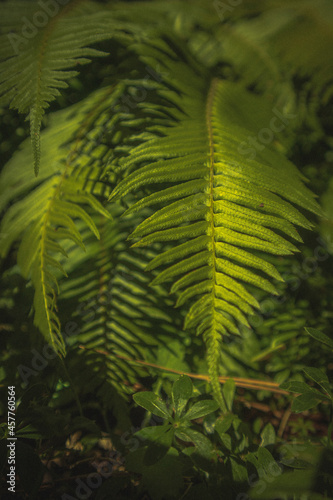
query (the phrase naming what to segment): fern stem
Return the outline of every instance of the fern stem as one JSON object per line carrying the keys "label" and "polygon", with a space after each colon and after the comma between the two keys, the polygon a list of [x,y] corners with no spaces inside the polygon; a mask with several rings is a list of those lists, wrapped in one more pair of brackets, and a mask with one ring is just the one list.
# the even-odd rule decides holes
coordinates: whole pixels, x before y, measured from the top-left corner
{"label": "fern stem", "polygon": [[212,271],[213,269],[212,278],[213,283],[212,324],[210,329],[206,336],[208,369],[214,396],[219,404],[222,411],[227,413],[227,407],[223,397],[219,380],[219,373],[218,366],[220,358],[220,334],[217,329],[216,320],[216,267],[216,247],[215,236],[214,213],[214,173],[215,159],[213,128],[212,120],[213,112],[214,98],[220,81],[216,77],[211,84],[208,95],[206,109],[206,124],[208,133],[209,147],[209,167],[210,171],[209,184],[209,199],[210,197],[209,213],[210,219],[209,234],[211,241],[213,260]]}
{"label": "fern stem", "polygon": [[210,383],[212,388],[213,394],[221,409],[223,413],[227,413],[228,409],[221,388],[219,380],[219,372],[218,368],[220,357],[220,341],[218,334],[214,336],[210,335],[206,342],[207,348],[207,355],[208,371],[210,378]]}

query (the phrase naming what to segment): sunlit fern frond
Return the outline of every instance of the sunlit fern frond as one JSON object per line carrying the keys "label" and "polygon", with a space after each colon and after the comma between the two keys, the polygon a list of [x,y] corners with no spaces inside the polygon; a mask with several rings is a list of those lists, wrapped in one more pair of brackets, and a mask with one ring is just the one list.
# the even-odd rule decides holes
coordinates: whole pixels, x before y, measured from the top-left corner
{"label": "sunlit fern frond", "polygon": [[[35,322],[55,349],[63,355],[64,349],[56,303],[58,274],[67,269],[61,262],[69,251],[72,259],[68,269],[78,273],[78,282],[69,279],[63,298],[91,303],[96,295],[106,296],[110,279],[112,292],[110,312],[100,303],[97,323],[86,318],[82,333],[87,352],[105,341],[107,349],[140,356],[138,338],[150,329],[154,300],[163,295],[148,290],[140,266],[147,262],[147,271],[155,275],[152,284],[159,286],[168,281],[172,283],[171,292],[177,295],[177,307],[188,308],[184,327],[204,337],[213,389],[222,408],[226,409],[219,390],[218,376],[221,339],[226,335],[239,333],[239,324],[248,325],[248,318],[258,306],[252,287],[275,294],[274,280],[283,279],[266,254],[289,255],[298,249],[289,240],[302,241],[294,226],[311,227],[301,210],[319,214],[320,210],[312,194],[304,185],[305,179],[283,153],[289,148],[283,137],[290,120],[277,105],[279,93],[256,85],[255,92],[245,91],[246,78],[238,83],[226,80],[219,64],[229,60],[204,61],[204,54],[198,46],[199,61],[190,55],[185,42],[163,32],[159,22],[148,36],[137,36],[144,23],[141,16],[131,38],[134,7],[127,17],[124,10],[87,2],[72,2],[32,38],[26,51],[3,60],[2,102],[31,113],[35,166],[39,161],[39,129],[44,110],[73,73],[65,70],[99,53],[87,46],[115,35],[119,27],[119,44],[124,38],[124,26],[128,27],[125,37],[128,44],[122,48],[123,60],[116,54],[113,60],[119,74],[112,74],[107,87],[93,94],[83,102],[56,115],[43,137],[45,147],[38,179],[32,177],[27,166],[32,157],[27,145],[13,157],[2,173],[0,207],[7,210],[1,227],[3,255],[22,237],[17,257],[23,275],[31,278],[35,288]],[[299,23],[297,12],[289,24],[282,9],[279,23],[273,20],[262,35],[267,47],[276,42],[274,60],[281,61],[281,87],[288,90],[294,73],[277,41],[286,31],[291,38],[293,22]],[[134,287],[123,276],[113,280],[113,249],[129,234],[138,240],[132,248],[135,261],[127,261],[127,268],[138,274]],[[113,189],[112,201],[120,199],[131,219],[130,225],[108,226],[108,212],[101,204]],[[249,32],[270,16],[268,12],[246,20]],[[324,87],[330,80],[322,72],[322,59],[313,88]],[[87,235],[88,228],[99,238],[98,226],[108,228],[100,243],[91,241]],[[119,368],[120,378],[110,380],[115,384],[127,379],[125,365]],[[120,259],[132,253],[119,249],[114,270],[119,269]],[[307,0],[291,3],[292,12],[307,4]],[[91,265],[91,283],[82,274],[85,267]],[[85,241],[89,244],[89,256],[79,252]],[[134,212],[144,219],[134,230]],[[248,81],[255,82],[263,72],[261,67]],[[305,67],[300,57],[305,76],[315,65]],[[152,251],[140,253],[141,247],[151,245]],[[282,103],[290,103],[294,97],[283,96]],[[36,71],[35,61],[42,62],[46,64]],[[96,225],[95,217],[98,212],[103,220]],[[229,63],[238,67],[236,54]],[[62,49],[67,39],[70,49]],[[317,65],[314,49],[311,59]],[[132,53],[131,65],[126,59]],[[128,317],[135,318],[135,327]],[[17,19],[12,25],[18,30]],[[98,25],[99,31],[89,31]],[[98,264],[106,271],[101,274]]]}
{"label": "sunlit fern frond", "polygon": [[211,77],[196,67],[182,49],[171,41],[160,43],[158,48],[140,45],[139,52],[145,60],[156,63],[162,60],[165,70],[165,89],[159,92],[175,105],[168,111],[174,115],[175,123],[172,127],[159,127],[159,136],[132,149],[123,166],[132,173],[121,181],[113,192],[113,199],[121,198],[128,193],[150,188],[150,194],[140,199],[130,207],[127,214],[149,206],[155,206],[155,213],[139,225],[131,237],[140,239],[134,247],[145,246],[158,242],[173,242],[173,247],[159,254],[148,265],[149,270],[162,266],[164,270],[154,279],[153,284],[160,284],[170,280],[173,284],[170,291],[178,293],[177,305],[192,304],[185,319],[185,328],[193,328],[205,339],[209,368],[214,390],[222,405],[217,379],[221,338],[230,333],[238,334],[237,323],[248,325],[247,317],[259,305],[246,286],[251,285],[273,294],[277,293],[271,279],[282,279],[275,267],[265,259],[265,253],[280,255],[292,254],[296,249],[289,239],[301,240],[293,224],[309,228],[310,224],[296,206],[320,213],[319,207],[310,191],[304,186],[302,177],[294,165],[271,146],[263,147],[252,156],[242,151],[241,145],[269,124],[274,103],[251,95],[237,85]]}
{"label": "sunlit fern frond", "polygon": [[[87,211],[88,207],[105,217],[110,217],[108,212],[91,192],[90,186],[86,182],[90,172],[90,165],[82,153],[78,154],[82,131],[92,119],[94,111],[99,118],[101,111],[100,106],[102,101],[106,108],[110,108],[117,97],[117,92],[109,89],[104,89],[93,94],[84,102],[55,114],[48,130],[44,132],[45,150],[41,157],[40,176],[36,179],[26,167],[32,156],[29,143],[25,142],[21,151],[18,151],[8,163],[1,174],[1,189],[0,194],[1,210],[7,209],[2,221],[1,230],[1,256],[5,257],[15,242],[19,240],[18,263],[24,277],[31,279],[35,289],[34,306],[34,322],[57,352],[64,354],[64,345],[57,313],[56,298],[58,286],[54,271],[57,269],[65,273],[59,261],[59,257],[66,254],[62,244],[63,240],[70,240],[83,248],[82,238],[75,225],[75,221],[80,218],[99,239],[99,232],[93,220]],[[78,156],[86,167],[85,171],[81,169],[80,178],[76,178],[73,173],[77,166]],[[101,149],[101,144],[95,143],[90,149],[91,157],[90,162],[95,161],[94,152]],[[100,156],[105,159],[105,154]]]}
{"label": "sunlit fern frond", "polygon": [[[61,255],[67,257],[65,242],[69,240],[80,247],[84,248],[82,237],[76,223],[80,218],[83,222],[82,227],[89,228],[99,239],[99,232],[92,217],[95,212],[109,218],[108,212],[100,203],[109,196],[112,189],[122,177],[122,169],[117,166],[120,157],[138,142],[143,128],[149,124],[161,125],[170,121],[168,116],[159,112],[159,103],[137,103],[135,117],[132,109],[124,106],[122,98],[129,95],[130,89],[140,92],[150,92],[150,97],[156,99],[156,88],[160,85],[157,81],[136,78],[135,80],[121,81],[91,94],[87,99],[65,110],[52,115],[48,129],[42,133],[45,149],[42,153],[40,175],[36,179],[26,167],[32,156],[29,144],[25,143],[22,150],[16,153],[1,173],[0,210],[7,210],[3,218],[1,228],[1,254],[4,258],[17,240],[21,240],[18,253],[18,262],[24,277],[31,278],[35,289],[34,309],[35,313],[35,323],[58,352],[63,354],[65,347],[57,311],[56,298],[58,293],[57,270],[66,274],[61,263]],[[145,132],[145,138],[151,137],[151,133]]]}
{"label": "sunlit fern frond", "polygon": [[30,127],[35,173],[38,174],[40,162],[40,131],[43,115],[50,102],[60,95],[60,89],[66,89],[68,80],[77,74],[78,66],[88,63],[92,57],[107,55],[102,51],[90,47],[95,43],[114,37],[126,38],[123,28],[129,27],[112,18],[111,14],[98,3],[73,1],[62,7],[56,2],[48,5],[48,9],[43,9],[39,3],[34,1],[24,2],[16,2],[8,1],[1,5],[1,22],[2,34],[0,38],[0,105],[9,105],[20,112],[29,114]]}

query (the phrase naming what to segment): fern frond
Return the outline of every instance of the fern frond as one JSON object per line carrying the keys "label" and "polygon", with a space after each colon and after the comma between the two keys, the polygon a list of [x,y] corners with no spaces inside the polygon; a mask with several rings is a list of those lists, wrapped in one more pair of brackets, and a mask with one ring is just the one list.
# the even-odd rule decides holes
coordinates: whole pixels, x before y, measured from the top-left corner
{"label": "fern frond", "polygon": [[[252,96],[236,85],[216,78],[209,82],[207,75],[193,68],[185,53],[178,48],[177,57],[163,58],[168,74],[162,94],[173,103],[174,123],[172,127],[158,129],[159,136],[134,148],[124,163],[124,168],[131,173],[118,184],[113,193],[113,199],[124,197],[128,193],[150,188],[152,193],[142,198],[129,209],[129,213],[153,204],[157,207],[152,215],[141,223],[131,236],[140,238],[135,247],[162,242],[174,242],[173,246],[156,256],[148,266],[149,270],[165,266],[151,284],[173,281],[172,291],[180,292],[177,305],[190,302],[191,306],[186,316],[185,327],[193,329],[204,338],[208,348],[208,363],[214,391],[224,407],[217,389],[217,367],[220,354],[219,346],[222,336],[238,332],[238,322],[248,326],[247,316],[259,305],[246,287],[250,284],[269,293],[277,293],[271,279],[281,279],[276,269],[265,260],[264,254],[289,255],[297,249],[287,238],[300,239],[293,225],[310,228],[310,224],[296,206],[318,213],[320,209],[313,196],[303,183],[303,178],[294,165],[271,147],[262,148],[253,159],[241,154],[240,145],[268,125],[272,114],[273,103],[265,103],[265,99]],[[139,48],[147,61],[159,61],[160,56],[157,48]],[[170,45],[165,42],[164,53],[171,53]]]}
{"label": "fern frond", "polygon": [[[271,90],[277,86],[282,104],[295,109],[298,125],[306,121],[316,128],[321,128],[315,113],[321,103],[326,104],[333,91],[333,59],[332,55],[333,35],[333,5],[329,0],[319,0],[315,3],[308,0],[298,0],[287,2],[273,0],[260,7],[262,12],[229,26],[222,27],[217,37],[222,45],[221,59],[229,62],[238,70],[240,77],[248,84]],[[297,88],[293,89],[296,82]],[[249,59],[252,63],[248,64]]]}
{"label": "fern frond", "polygon": [[69,258],[64,261],[64,267],[71,278],[60,281],[60,304],[70,309],[71,319],[77,323],[79,332],[69,342],[77,350],[77,345],[84,346],[83,350],[79,351],[82,361],[91,372],[97,386],[110,384],[121,394],[127,393],[140,376],[144,375],[144,370],[121,358],[145,359],[152,349],[163,343],[163,338],[170,338],[176,335],[179,322],[170,306],[166,292],[159,286],[153,294],[148,284],[151,278],[144,271],[150,256],[140,249],[130,249],[126,239],[129,230],[137,222],[133,218],[125,220],[119,217],[124,209],[118,205],[108,207],[113,217],[112,221],[99,217],[94,217],[101,236],[98,242],[85,227],[81,231],[86,251],[67,242],[66,247]]}
{"label": "fern frond", "polygon": [[[285,66],[293,75],[309,78],[317,91],[323,88],[327,83],[332,84],[333,66],[332,46],[333,42],[333,4],[328,0],[319,0],[315,3],[308,0],[297,1],[293,0],[287,6],[283,3],[277,2],[277,8],[263,16],[261,23],[266,26],[266,38],[270,46],[278,56]],[[280,22],[276,23],[276,17],[280,17]]]}
{"label": "fern frond", "polygon": [[[0,211],[9,208],[3,219],[1,229],[2,234],[1,245],[3,258],[18,239],[23,238],[19,250],[19,263],[25,278],[31,276],[35,289],[35,322],[47,338],[60,353],[65,351],[56,307],[57,283],[63,269],[59,260],[61,255],[66,256],[66,239],[83,248],[83,241],[76,224],[79,219],[98,237],[98,231],[92,217],[95,212],[108,217],[108,213],[99,202],[109,196],[112,188],[122,176],[121,170],[116,164],[121,156],[142,139],[141,129],[153,124],[157,126],[169,123],[170,117],[160,110],[159,103],[139,103],[136,110],[145,116],[134,119],[132,109],[128,109],[122,104],[123,98],[135,84],[139,92],[149,92],[151,97],[156,96],[157,81],[137,78],[122,80],[92,94],[83,101],[63,111],[52,115],[47,130],[42,133],[45,149],[42,154],[39,178],[33,178],[25,166],[33,156],[26,143],[21,152],[17,152],[1,173]],[[145,131],[145,138],[153,136]],[[111,163],[114,167],[109,172]]]}
{"label": "fern frond", "polygon": [[[87,179],[91,171],[91,161],[97,162],[97,149],[101,155],[101,144],[94,142],[89,146],[89,138],[82,144],[82,134],[96,119],[101,117],[101,102],[105,109],[112,109],[112,105],[118,97],[118,89],[112,87],[96,92],[85,101],[55,114],[48,130],[43,133],[46,149],[41,158],[41,170],[38,179],[32,177],[25,167],[32,155],[29,144],[25,143],[22,150],[16,153],[4,169],[1,175],[0,210],[9,207],[3,218],[1,228],[1,256],[5,257],[15,242],[21,238],[18,254],[18,262],[24,277],[31,278],[35,290],[34,305],[35,314],[34,321],[48,341],[59,354],[64,354],[64,344],[57,312],[56,299],[58,291],[56,272],[66,274],[59,260],[60,255],[67,256],[62,242],[69,240],[84,249],[82,237],[76,226],[77,220],[81,220],[87,228],[99,239],[99,232],[89,212],[98,213],[109,219],[109,214],[92,192],[91,186]],[[82,151],[88,145],[93,159],[88,161]],[[97,194],[100,194],[100,184],[94,179]],[[74,174],[77,169],[81,166],[79,179]],[[104,149],[102,159],[107,159]]]}
{"label": "fern frond", "polygon": [[[62,9],[57,3],[52,5],[58,10],[54,15],[48,14],[34,2],[6,2],[2,7],[2,16],[1,25],[3,34],[0,38],[0,105],[8,105],[22,113],[29,113],[30,128],[35,172],[37,177],[40,163],[40,131],[43,115],[50,102],[60,95],[60,90],[68,87],[67,80],[78,74],[77,67],[90,62],[91,58],[107,54],[90,46],[96,43],[117,36],[124,39],[126,36],[120,29],[128,26],[112,19],[110,13],[104,10],[100,4],[89,2],[71,2]],[[46,20],[41,27],[36,21],[42,19]],[[26,14],[23,18],[22,13]]]}

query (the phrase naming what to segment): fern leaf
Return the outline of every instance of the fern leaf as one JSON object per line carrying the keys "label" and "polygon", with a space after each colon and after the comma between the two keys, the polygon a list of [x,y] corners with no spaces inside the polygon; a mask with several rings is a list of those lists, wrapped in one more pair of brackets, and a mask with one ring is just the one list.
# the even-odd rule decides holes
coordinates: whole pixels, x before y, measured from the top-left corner
{"label": "fern leaf", "polygon": [[[92,57],[107,55],[105,52],[91,48],[94,43],[116,36],[126,38],[124,32],[120,33],[121,27],[120,22],[113,19],[109,12],[104,10],[99,4],[87,2],[71,2],[65,7],[60,9],[52,16],[40,9],[36,2],[7,2],[2,7],[2,19],[1,23],[3,34],[0,39],[0,105],[9,105],[20,112],[29,114],[30,128],[35,174],[38,175],[40,162],[40,132],[42,120],[45,110],[54,99],[60,94],[59,90],[68,87],[67,81],[78,73],[76,69],[78,65],[87,64]],[[42,17],[46,20],[40,28],[34,20]],[[24,34],[28,30],[32,33]],[[23,18],[22,12],[26,14]]]}
{"label": "fern leaf", "polygon": [[125,209],[115,204],[108,208],[113,217],[112,221],[94,216],[101,236],[99,241],[92,237],[91,232],[79,222],[86,252],[69,242],[65,243],[69,259],[64,259],[64,266],[70,277],[68,280],[60,279],[60,305],[64,304],[71,309],[71,316],[78,325],[79,334],[71,338],[71,344],[76,350],[78,345],[84,348],[80,353],[84,363],[91,372],[97,387],[110,384],[121,394],[127,394],[139,375],[144,375],[143,371],[119,356],[134,359],[145,359],[148,353],[157,345],[163,344],[163,337],[169,338],[177,333],[177,321],[162,289],[157,289],[158,293],[152,294],[149,285],[149,277],[144,270],[149,257],[144,250],[130,250],[125,240],[129,230],[137,221],[133,218],[125,220],[119,216]]}
{"label": "fern leaf", "polygon": [[[172,127],[158,129],[159,137],[144,142],[132,150],[123,165],[131,173],[114,188],[113,199],[122,198],[130,192],[137,192],[143,188],[150,193],[135,203],[128,212],[153,204],[157,207],[154,214],[141,223],[131,236],[140,238],[134,246],[148,245],[159,242],[174,241],[172,248],[163,251],[150,262],[148,269],[165,266],[152,283],[157,284],[173,281],[172,291],[182,290],[177,304],[191,303],[185,322],[185,328],[195,328],[207,343],[208,363],[214,391],[223,409],[224,405],[218,390],[217,378],[221,339],[225,335],[238,332],[238,324],[248,325],[247,317],[258,304],[247,290],[248,283],[269,293],[277,293],[271,278],[282,279],[275,268],[265,260],[265,254],[288,255],[297,249],[287,238],[300,239],[293,226],[312,227],[296,206],[320,214],[319,207],[310,191],[303,184],[303,178],[294,165],[271,147],[267,147],[252,159],[240,154],[239,149],[241,143],[267,125],[271,116],[273,103],[265,103],[265,99],[252,96],[236,85],[216,78],[209,83],[207,75],[192,68],[190,59],[182,52],[183,61],[176,63],[174,58],[164,58],[164,64],[169,73],[165,85],[173,86],[173,93],[169,88],[161,91],[174,105],[174,123]],[[146,60],[159,60],[158,49],[147,47],[144,52],[141,45],[140,50]],[[255,108],[260,111],[253,117]]]}
{"label": "fern leaf", "polygon": [[[90,212],[109,218],[109,213],[91,191],[91,184],[86,182],[87,176],[91,174],[91,167],[86,162],[81,150],[84,146],[82,136],[88,121],[89,127],[94,118],[100,120],[102,103],[104,108],[109,109],[118,96],[118,89],[108,88],[95,93],[84,102],[56,114],[47,131],[43,133],[46,149],[41,158],[41,170],[38,179],[30,175],[26,168],[26,162],[32,154],[27,142],[21,151],[17,152],[1,173],[1,210],[9,207],[3,218],[1,228],[1,256],[5,257],[15,242],[21,238],[18,254],[18,261],[22,274],[26,279],[30,278],[35,289],[34,304],[34,321],[47,340],[59,354],[64,354],[65,347],[57,311],[56,299],[58,292],[58,274],[67,274],[58,259],[61,255],[66,257],[64,241],[69,240],[77,246],[84,248],[82,237],[77,228],[77,221],[81,220],[83,225],[99,239],[99,232]],[[101,192],[96,178],[94,184],[97,195]],[[81,166],[79,179],[74,175],[79,165]],[[95,142],[93,151],[101,146]],[[17,182],[18,177],[22,182]]]}
{"label": "fern leaf", "polygon": [[[291,110],[295,118],[289,127],[301,126],[306,121],[315,131],[315,138],[321,127],[317,114],[319,106],[327,103],[333,91],[332,84],[333,60],[332,55],[333,33],[333,5],[329,0],[319,0],[315,2],[307,0],[287,2],[266,2],[264,6],[260,6],[261,11],[256,15],[221,29],[217,37],[221,44],[221,59],[229,61],[236,69],[244,81],[261,89],[266,88],[270,92],[275,88],[278,93],[281,107]],[[293,79],[297,81],[297,89],[294,89],[295,83]],[[250,59],[253,64],[247,64]]]}

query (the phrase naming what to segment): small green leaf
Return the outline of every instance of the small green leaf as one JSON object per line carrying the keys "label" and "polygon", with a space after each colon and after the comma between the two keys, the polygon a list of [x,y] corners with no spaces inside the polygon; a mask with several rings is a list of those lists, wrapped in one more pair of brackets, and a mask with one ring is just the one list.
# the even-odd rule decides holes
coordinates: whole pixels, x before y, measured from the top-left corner
{"label": "small green leaf", "polygon": [[216,416],[212,413],[203,418],[203,427],[206,435],[213,435],[215,430]]}
{"label": "small green leaf", "polygon": [[[253,490],[251,490],[251,499],[258,498],[262,500],[266,500],[276,498],[275,496],[266,496],[266,491],[272,481],[281,476],[282,471],[278,464],[272,455],[267,448],[260,447],[257,453],[251,453],[245,458],[256,467],[258,475],[258,479],[253,484]],[[256,496],[261,493],[263,496]]]}
{"label": "small green leaf", "polygon": [[262,432],[261,433],[261,440],[262,438],[261,446],[265,447],[266,446],[273,444],[275,444],[276,439],[276,435],[275,430],[272,424],[268,423],[264,428]]}
{"label": "small green leaf", "polygon": [[133,395],[133,398],[136,403],[150,412],[165,419],[171,420],[171,416],[164,402],[160,400],[158,396],[152,392],[141,392]]}
{"label": "small green leaf", "polygon": [[135,433],[134,435],[139,437],[139,438],[143,440],[147,440],[152,442],[156,440],[157,440],[170,429],[171,429],[171,425],[169,424],[166,424],[162,425],[145,427],[136,432]]}
{"label": "small green leaf", "polygon": [[174,429],[169,426],[162,426],[165,427],[170,427],[157,438],[150,444],[149,444],[144,457],[144,464],[148,466],[153,465],[164,457],[167,453],[172,444],[174,433]]}
{"label": "small green leaf", "polygon": [[183,375],[174,382],[172,390],[172,396],[175,412],[177,417],[180,416],[187,403],[187,401],[192,397],[193,387],[191,379],[187,376]]}
{"label": "small green leaf", "polygon": [[17,429],[16,435],[18,438],[33,439],[42,439],[43,437],[40,432],[37,431],[35,427],[34,427],[30,424],[28,424],[28,425],[18,430]]}
{"label": "small green leaf", "polygon": [[234,442],[232,438],[229,434],[225,433],[223,434],[219,434],[220,439],[224,447],[231,452],[233,450],[234,446]]}
{"label": "small green leaf", "polygon": [[296,381],[288,381],[280,385],[281,388],[288,391],[301,394],[305,393],[309,393],[320,394],[317,390],[311,387],[304,382]]}
{"label": "small green leaf", "polygon": [[247,470],[244,464],[232,457],[229,458],[230,462],[233,480],[237,483],[248,483],[248,475]]}
{"label": "small green leaf", "polygon": [[202,433],[189,428],[180,428],[175,430],[175,434],[180,440],[194,443],[198,453],[203,457],[208,459],[212,459],[214,455],[214,447],[211,441]]}
{"label": "small green leaf", "polygon": [[316,495],[316,494],[309,493],[314,480],[313,473],[309,473],[309,471],[297,470],[298,471],[289,472],[282,474],[277,472],[268,476],[266,481],[263,479],[256,482],[250,492],[251,496],[250,498],[254,500],[275,500],[278,498],[287,499],[303,499],[320,500],[324,498],[321,494]]}
{"label": "small green leaf", "polygon": [[225,383],[223,387],[223,393],[225,401],[229,410],[232,411],[232,407],[236,388],[235,383],[233,379],[228,379]]}
{"label": "small green leaf", "polygon": [[311,367],[306,367],[308,368],[303,369],[306,375],[319,385],[320,385],[325,392],[332,398],[332,393],[331,393],[329,381],[326,374],[324,373],[319,369]]}
{"label": "small green leaf", "polygon": [[305,328],[305,331],[314,338],[318,341],[323,343],[330,347],[332,350],[333,348],[333,340],[318,330],[313,328]]}
{"label": "small green leaf", "polygon": [[226,414],[223,418],[218,420],[215,425],[215,429],[218,433],[221,437],[221,435],[226,433],[231,426],[236,416],[232,414]]}
{"label": "small green leaf", "polygon": [[281,474],[281,470],[278,464],[272,455],[267,449],[263,447],[259,447],[257,456],[258,458],[258,463],[259,467],[262,471],[264,474],[268,474],[268,476],[276,476],[280,474]]}
{"label": "small green leaf", "polygon": [[305,411],[312,408],[316,406],[324,399],[325,399],[323,394],[321,399],[320,395],[321,396],[319,392],[318,391],[319,398],[314,395],[310,393],[306,393],[302,394],[295,399],[292,404],[291,408],[293,412],[297,413]]}
{"label": "small green leaf", "polygon": [[219,405],[216,401],[212,400],[203,400],[194,404],[184,416],[183,419],[190,420],[196,419],[202,417],[211,413],[217,410],[219,406]]}

